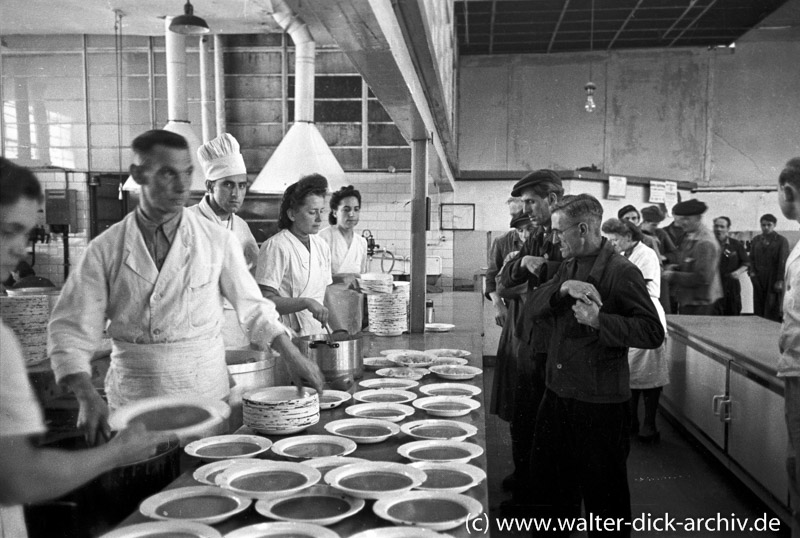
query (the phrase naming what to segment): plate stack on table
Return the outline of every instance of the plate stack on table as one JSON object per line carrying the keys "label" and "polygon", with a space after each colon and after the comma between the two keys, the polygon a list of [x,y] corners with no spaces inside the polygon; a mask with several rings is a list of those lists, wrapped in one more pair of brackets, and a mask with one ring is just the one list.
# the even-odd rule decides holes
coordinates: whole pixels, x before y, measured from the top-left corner
{"label": "plate stack on table", "polygon": [[390,292],[367,293],[367,301],[370,333],[381,336],[398,336],[408,330],[408,314],[410,294],[410,287],[404,282],[399,282],[390,288]]}
{"label": "plate stack on table", "polygon": [[[363,404],[353,397],[332,408],[319,408],[319,421],[300,432],[286,435],[263,434],[243,426],[235,433],[241,435],[254,434],[273,442],[270,449],[257,455],[255,461],[292,463],[316,469],[321,477],[315,485],[288,496],[271,499],[255,499],[252,506],[212,526],[226,536],[264,536],[279,524],[314,525],[320,519],[328,533],[304,534],[298,530],[297,536],[390,538],[394,536],[431,536],[444,535],[465,538],[469,536],[463,521],[473,511],[488,512],[488,491],[486,483],[485,424],[483,401],[483,376],[479,374],[469,380],[449,381],[431,373],[412,383],[392,384],[399,379],[379,377],[374,370],[366,370],[362,386],[352,388],[349,392],[369,391],[367,401],[379,390],[391,395],[404,391],[416,397],[407,403],[394,403],[394,396]],[[470,366],[480,366],[480,331],[459,322],[457,331],[446,333],[407,335],[391,339],[368,335],[365,339],[365,355],[375,357],[382,356],[381,351],[407,352],[441,348],[447,351],[443,356],[467,358]],[[401,470],[408,468],[425,473],[425,480],[402,494],[398,492],[384,499],[374,499],[374,492],[356,493],[365,497],[363,508],[356,510],[358,496],[336,488],[337,484],[355,490],[374,483],[372,471],[362,472],[365,462],[376,463],[380,474],[392,467]],[[424,397],[462,398],[477,403],[478,407],[456,417],[437,417],[413,406],[413,402]],[[238,475],[241,458],[214,462],[225,469],[204,470],[198,476],[215,480],[224,475]],[[352,514],[330,524],[326,521],[329,514],[321,509],[309,515],[307,507],[312,500],[326,506],[337,506]],[[172,484],[169,488],[208,485],[193,478],[192,473],[207,462],[195,461],[191,469]],[[382,474],[383,486],[405,488],[405,480]],[[401,431],[388,435],[370,429],[376,425],[390,433],[396,430],[385,423],[386,419]],[[125,520],[124,524],[140,523],[147,520],[138,513]],[[437,506],[434,511],[423,507]],[[448,404],[443,411],[451,412]]]}

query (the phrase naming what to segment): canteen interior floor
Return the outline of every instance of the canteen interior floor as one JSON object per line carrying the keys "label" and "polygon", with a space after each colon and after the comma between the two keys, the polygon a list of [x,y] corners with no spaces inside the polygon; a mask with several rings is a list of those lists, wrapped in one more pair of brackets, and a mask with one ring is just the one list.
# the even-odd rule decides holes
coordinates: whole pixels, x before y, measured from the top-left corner
{"label": "canteen interior floor", "polygon": [[[686,517],[716,517],[718,512],[722,518],[729,518],[733,512],[738,519],[745,518],[752,522],[766,513],[769,519],[777,516],[711,454],[675,428],[660,412],[656,422],[661,434],[661,442],[645,445],[632,436],[630,454],[628,460],[628,477],[630,485],[633,517],[649,512],[655,517],[666,513],[680,520]],[[501,489],[501,480],[513,470],[511,458],[511,442],[507,423],[488,413],[495,367],[484,367],[484,385],[486,412],[487,471],[491,522],[504,516],[498,508],[502,501],[512,496]],[[779,532],[732,531],[711,533],[707,531],[687,532],[678,528],[679,532],[634,532],[633,536],[659,538],[692,536],[757,537],[790,537],[788,526],[782,524]],[[530,532],[499,531],[496,525],[492,524],[491,537],[531,536]],[[574,532],[571,537],[582,538],[588,535],[584,532]]]}

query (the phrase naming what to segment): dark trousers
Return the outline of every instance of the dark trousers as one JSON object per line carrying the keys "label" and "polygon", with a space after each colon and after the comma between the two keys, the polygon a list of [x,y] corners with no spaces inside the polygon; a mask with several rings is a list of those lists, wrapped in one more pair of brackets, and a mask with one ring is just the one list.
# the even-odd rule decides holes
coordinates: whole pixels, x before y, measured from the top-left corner
{"label": "dark trousers", "polygon": [[[525,483],[529,469],[538,409],[545,391],[545,372],[546,354],[533,354],[528,367],[518,369],[518,382],[515,388],[515,402],[513,418],[510,423],[510,433],[512,444],[512,455],[515,467],[515,475],[519,478],[521,483]],[[524,344],[520,346],[520,352],[525,348]]]}
{"label": "dark trousers", "polygon": [[782,317],[782,294],[773,290],[774,282],[771,281],[763,282],[756,278],[751,279],[753,286],[753,306],[755,315],[774,321],[781,321]]}
{"label": "dark trousers", "polygon": [[717,300],[714,304],[714,315],[733,316],[737,316],[741,314],[742,307],[741,296],[741,284],[738,279],[726,277],[722,279],[723,297]]}
{"label": "dark trousers", "polygon": [[[541,403],[537,419],[531,468],[534,509],[536,517],[573,518],[580,515],[580,503],[582,498],[587,517],[620,518],[627,522],[631,522],[631,510],[626,461],[630,450],[629,431],[630,427],[629,402],[606,404],[587,403],[567,398],[560,398],[548,388]],[[588,536],[630,536],[630,526],[623,526],[619,532],[590,532]],[[565,531],[556,535],[569,536]]]}
{"label": "dark trousers", "polygon": [[[630,401],[631,415],[631,431],[634,433],[641,433],[644,435],[653,435],[658,431],[656,425],[656,417],[660,395],[662,391],[662,387],[657,387],[646,389],[631,389],[632,396]],[[640,429],[638,411],[640,395],[644,403],[644,418]]]}
{"label": "dark trousers", "polygon": [[714,305],[712,304],[705,305],[679,305],[678,308],[677,313],[681,315],[713,315]]}

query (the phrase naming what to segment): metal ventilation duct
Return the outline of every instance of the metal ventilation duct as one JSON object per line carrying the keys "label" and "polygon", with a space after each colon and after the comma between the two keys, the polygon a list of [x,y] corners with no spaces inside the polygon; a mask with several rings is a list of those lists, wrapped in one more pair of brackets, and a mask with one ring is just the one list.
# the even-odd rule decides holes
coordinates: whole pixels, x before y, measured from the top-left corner
{"label": "metal ventilation duct", "polygon": [[[165,22],[166,65],[168,104],[168,122],[162,129],[179,134],[185,138],[188,144],[194,168],[190,190],[195,191],[205,191],[205,178],[197,157],[197,150],[201,144],[188,119],[188,106],[186,84],[186,36],[168,30],[172,18],[166,17]],[[123,186],[123,190],[134,191],[140,188],[130,175]]]}
{"label": "metal ventilation duct", "polygon": [[297,181],[304,175],[318,172],[327,178],[330,190],[334,190],[346,184],[346,176],[342,168],[313,122],[314,108],[315,43],[304,21],[294,14],[283,0],[272,0],[273,18],[291,37],[295,46],[295,121],[250,188],[251,192],[282,194],[287,186]]}

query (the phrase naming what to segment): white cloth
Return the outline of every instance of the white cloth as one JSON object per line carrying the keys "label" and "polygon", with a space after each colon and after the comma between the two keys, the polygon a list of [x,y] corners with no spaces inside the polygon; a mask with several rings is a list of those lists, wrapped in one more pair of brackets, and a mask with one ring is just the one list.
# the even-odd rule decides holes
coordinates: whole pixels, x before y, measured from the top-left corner
{"label": "white cloth", "polygon": [[[183,211],[178,231],[160,273],[147,250],[133,212],[93,240],[75,269],[71,272],[52,314],[48,332],[48,350],[57,382],[72,373],[91,373],[90,360],[101,339],[104,326],[116,344],[118,356],[124,344],[158,344],[193,343],[219,339],[223,315],[223,296],[232,303],[251,340],[266,349],[277,335],[289,333],[281,323],[273,302],[265,300],[247,269],[240,245],[231,233],[190,211]],[[227,394],[228,382],[209,372],[220,386],[218,390]],[[220,344],[216,349],[218,364],[224,365],[224,350]]]}
{"label": "white cloth", "polygon": [[[247,223],[241,218],[234,214],[230,215],[229,219],[223,220],[214,212],[209,201],[210,195],[206,194],[198,204],[187,208],[189,210],[232,232],[240,243],[242,247],[249,272],[254,274],[258,256],[258,246]],[[223,304],[224,310],[224,319],[222,333],[226,348],[237,348],[248,347],[250,343],[245,332],[240,325],[236,314],[230,302],[225,300]]]}
{"label": "white cloth", "polygon": [[207,142],[198,148],[197,155],[199,161],[203,168],[204,175],[207,180],[214,181],[236,175],[246,174],[246,167],[243,157],[240,152],[240,146],[237,140],[227,132]]}
{"label": "white cloth", "polygon": [[[20,343],[13,331],[0,320],[0,436],[7,437],[25,436],[42,433],[46,431],[41,409],[30,384]],[[0,506],[0,538],[25,538],[27,534],[22,505]]]}
{"label": "white cloth", "polygon": [[[666,352],[666,340],[658,349],[644,349],[630,348],[628,355],[630,374],[630,388],[635,389],[643,389],[659,387],[669,383],[669,361]],[[628,256],[628,260],[639,268],[646,282],[648,293],[666,333],[667,328],[665,314],[660,301],[660,292],[661,272],[658,254],[642,242],[638,242]]]}
{"label": "white cloth", "polygon": [[779,341],[780,356],[778,360],[777,375],[783,377],[793,377],[800,376],[800,242],[798,242],[789,255],[785,265],[783,311],[783,318]]}
{"label": "white cloth", "polygon": [[[256,281],[263,286],[268,286],[276,290],[280,296],[292,298],[306,297],[311,298],[323,305],[327,286],[332,283],[330,253],[327,243],[316,235],[310,235],[310,251],[287,229],[283,229],[263,243],[260,249],[256,273]],[[324,329],[307,309],[283,317],[283,321],[302,336],[325,333]]]}
{"label": "white cloth", "polygon": [[360,235],[355,234],[349,246],[345,238],[337,226],[330,226],[320,230],[319,235],[329,245],[331,256],[331,262],[332,274],[360,274],[368,272],[367,267],[368,262],[367,255],[367,243],[365,238]]}

